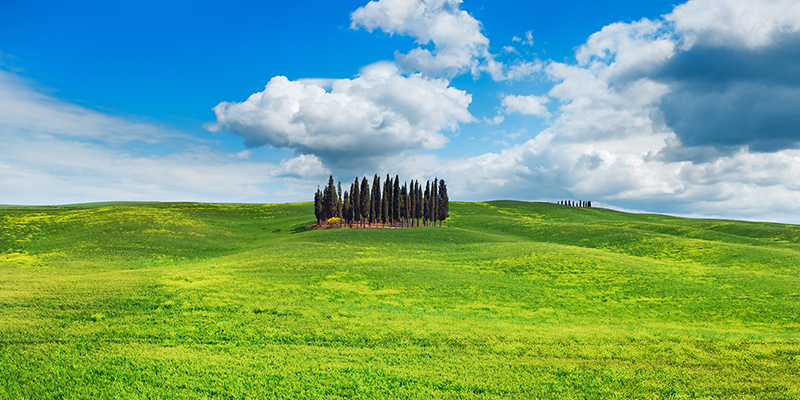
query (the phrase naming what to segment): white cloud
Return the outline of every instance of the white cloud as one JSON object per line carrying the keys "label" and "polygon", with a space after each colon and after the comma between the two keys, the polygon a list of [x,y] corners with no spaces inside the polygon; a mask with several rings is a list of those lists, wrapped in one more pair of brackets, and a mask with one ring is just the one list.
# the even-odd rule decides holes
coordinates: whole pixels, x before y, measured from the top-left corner
{"label": "white cloud", "polygon": [[[27,82],[10,73],[0,70],[0,155],[0,204],[58,204],[99,201],[122,200],[257,202],[294,201],[307,197],[315,185],[305,181],[308,177],[318,177],[320,172],[312,163],[286,161],[280,165],[246,160],[249,154],[223,152],[214,148],[217,144],[178,131],[95,111],[60,100],[32,89]],[[156,144],[157,155],[150,152]]]}
{"label": "white cloud", "polygon": [[602,78],[612,84],[618,79],[631,80],[651,72],[660,65],[674,55],[677,44],[672,34],[667,30],[662,22],[645,19],[631,23],[614,23],[604,27],[598,32],[592,34],[584,45],[580,46],[576,53],[576,58],[580,66],[587,68],[596,74],[602,74]]}
{"label": "white cloud", "polygon": [[689,48],[695,45],[736,48],[747,48],[752,49],[768,46],[783,35],[800,32],[800,2],[793,0],[755,0],[751,1],[731,0],[692,0],[675,8],[665,19],[674,23],[676,32],[682,36],[685,47]]}
{"label": "white cloud", "polygon": [[[433,43],[433,50],[422,47],[417,47],[406,53],[395,52],[395,58],[405,71],[418,71],[427,76],[451,78],[470,71],[476,79],[482,72],[488,72],[493,79],[499,81],[512,81],[526,79],[542,69],[541,63],[520,61],[506,64],[495,60],[495,56],[489,52],[489,39],[482,33],[482,24],[468,13],[460,8],[462,0],[380,0],[370,2],[365,6],[358,9],[351,15],[351,29],[362,27],[370,32],[379,29],[390,34],[398,34],[414,37],[419,46],[425,46]],[[532,44],[532,34],[527,32],[525,44]]]}
{"label": "white cloud", "polygon": [[484,122],[490,125],[498,125],[502,123],[504,121],[505,117],[502,115],[497,115],[491,119],[489,119],[485,117],[483,118]]}
{"label": "white cloud", "polygon": [[548,118],[552,116],[545,104],[551,101],[545,96],[533,96],[535,95],[523,96],[509,95],[504,97],[501,103],[502,106],[507,113],[519,113],[525,115],[534,115]]}
{"label": "white cloud", "polygon": [[[765,1],[756,3],[765,8],[751,14],[739,13],[730,18],[756,36],[746,37],[709,23],[709,30],[689,29],[695,17],[728,13],[744,3],[692,0],[662,21],[643,20],[627,24],[611,24],[593,35],[576,51],[577,65],[551,62],[542,70],[556,83],[547,95],[558,100],[559,112],[551,126],[526,142],[501,151],[464,159],[417,158],[402,165],[410,169],[427,168],[425,173],[456,178],[448,180],[453,198],[476,200],[491,198],[541,199],[588,199],[632,209],[647,209],[686,215],[800,222],[800,187],[794,178],[800,173],[800,150],[785,147],[768,153],[754,152],[745,145],[734,152],[721,152],[712,147],[696,149],[710,154],[706,159],[693,162],[668,155],[683,147],[683,138],[669,126],[662,110],[665,101],[677,91],[686,90],[679,79],[694,79],[685,85],[696,90],[719,90],[719,81],[755,79],[771,83],[758,85],[775,93],[795,93],[791,74],[783,72],[796,70],[797,63],[790,46],[796,42],[775,32],[788,33],[795,28],[782,17],[770,7],[783,7],[786,15],[794,15],[795,4]],[[706,59],[727,55],[723,53],[692,55],[675,63],[687,50],[685,44],[693,41],[695,45],[742,48],[765,45],[767,39],[770,46],[784,50],[760,63],[748,64],[737,58],[729,58],[745,69],[740,73],[715,67],[727,59],[709,63]],[[543,114],[544,108],[535,95],[504,98],[505,112],[518,112],[529,109]],[[720,97],[724,101],[735,101],[720,108],[736,111],[735,105],[751,103]],[[766,135],[787,141],[794,137],[776,133]],[[795,96],[780,96],[793,104]],[[709,64],[717,70],[701,72]],[[759,120],[750,118],[746,123],[759,124]],[[527,97],[530,104],[517,104]],[[724,83],[723,94],[728,87],[737,88]],[[698,88],[697,82],[710,82]]]}
{"label": "white cloud", "polygon": [[323,165],[321,161],[314,155],[299,155],[299,156],[281,161],[278,169],[271,171],[271,175],[281,177],[312,178],[316,178],[321,179],[331,174],[331,171]]}
{"label": "white cloud", "polygon": [[519,42],[523,44],[523,45],[527,45],[532,46],[534,43],[533,38],[532,31],[527,31],[524,36],[525,36],[525,39],[516,36],[512,37],[512,41],[515,42]]}
{"label": "white cloud", "polygon": [[382,0],[372,1],[352,13],[352,28],[362,27],[370,32],[376,29],[380,29],[387,33],[413,36],[420,45],[434,44],[434,51],[418,47],[406,54],[396,53],[397,60],[403,67],[423,72],[427,75],[452,77],[478,67],[477,59],[488,55],[489,40],[483,35],[481,23],[460,8],[461,0]]}
{"label": "white cloud", "polygon": [[468,109],[472,95],[448,86],[448,81],[425,78],[419,74],[408,76],[401,75],[393,63],[377,63],[364,68],[357,78],[336,80],[330,93],[316,85],[290,80],[281,76],[273,78],[262,92],[254,94],[242,103],[221,103],[214,108],[218,121],[208,127],[213,131],[228,130],[243,137],[249,147],[265,145],[292,149],[304,154],[314,154],[327,164],[339,166],[362,163],[369,158],[390,155],[409,150],[434,149],[444,146],[448,139],[440,132],[444,130],[456,130],[460,124],[475,121]]}
{"label": "white cloud", "polygon": [[493,80],[500,82],[513,81],[518,81],[530,78],[543,70],[544,64],[538,60],[533,62],[525,61],[519,61],[515,63],[503,63],[495,60],[494,56],[490,56],[474,71],[475,73],[482,72],[487,72]]}
{"label": "white cloud", "polygon": [[189,136],[184,133],[159,127],[149,124],[120,118],[61,101],[56,98],[31,89],[31,83],[14,74],[0,70],[0,125],[6,129],[20,129],[71,138],[100,140],[111,143],[138,141],[152,144],[181,138],[186,140]]}

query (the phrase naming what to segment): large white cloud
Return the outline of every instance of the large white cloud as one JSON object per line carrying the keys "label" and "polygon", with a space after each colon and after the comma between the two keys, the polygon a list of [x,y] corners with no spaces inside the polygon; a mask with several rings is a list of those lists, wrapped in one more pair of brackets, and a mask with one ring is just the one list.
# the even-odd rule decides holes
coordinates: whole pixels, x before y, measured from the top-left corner
{"label": "large white cloud", "polygon": [[315,154],[327,164],[339,167],[361,163],[371,158],[391,155],[410,150],[435,149],[444,146],[448,140],[441,132],[445,130],[456,130],[460,124],[475,121],[468,109],[472,95],[449,86],[446,80],[426,78],[418,74],[407,76],[401,75],[393,63],[377,63],[364,68],[357,78],[336,80],[329,91],[306,81],[291,81],[281,76],[273,78],[266,86],[264,91],[254,94],[242,103],[222,103],[214,108],[218,121],[208,127],[214,131],[228,130],[245,138],[246,144],[251,147],[263,145],[292,149],[304,154]]}
{"label": "large white cloud", "polygon": [[800,2],[793,0],[755,0],[751,1],[733,0],[694,0],[678,6],[665,19],[675,24],[676,31],[680,34],[687,48],[697,45],[704,46],[754,49],[770,45],[787,34],[800,32]]}
{"label": "large white cloud", "polygon": [[495,81],[514,81],[528,78],[541,70],[542,66],[540,62],[522,61],[508,64],[496,60],[496,56],[489,51],[489,40],[483,33],[482,24],[467,12],[460,9],[462,0],[380,0],[370,2],[365,6],[358,9],[351,15],[351,28],[362,27],[370,32],[379,29],[387,33],[411,36],[416,39],[416,43],[422,47],[433,43],[433,50],[418,46],[407,53],[395,52],[395,57],[401,66],[408,71],[419,71],[427,76],[450,78],[469,71],[477,78],[482,72],[487,72]]}
{"label": "large white cloud", "polygon": [[460,8],[461,0],[381,0],[371,2],[355,11],[351,16],[353,28],[362,27],[371,32],[376,29],[380,29],[387,33],[413,36],[420,45],[434,44],[434,51],[418,47],[406,54],[396,53],[396,57],[400,64],[407,68],[420,71],[431,76],[443,76],[451,77],[478,67],[478,59],[488,56],[489,40],[483,35],[481,23]]}

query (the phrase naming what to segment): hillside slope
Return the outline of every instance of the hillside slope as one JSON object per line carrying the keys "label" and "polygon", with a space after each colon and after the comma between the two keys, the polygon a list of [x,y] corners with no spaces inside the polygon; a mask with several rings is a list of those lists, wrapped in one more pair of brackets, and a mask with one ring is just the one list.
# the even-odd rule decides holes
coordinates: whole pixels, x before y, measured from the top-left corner
{"label": "hillside slope", "polygon": [[800,398],[800,226],[716,220],[700,220],[565,207],[551,204],[500,201],[484,203],[451,203],[451,217],[442,228],[308,230],[313,218],[313,204],[253,205],[174,203],[135,203],[37,207],[3,207],[0,216],[0,398],[755,398]]}

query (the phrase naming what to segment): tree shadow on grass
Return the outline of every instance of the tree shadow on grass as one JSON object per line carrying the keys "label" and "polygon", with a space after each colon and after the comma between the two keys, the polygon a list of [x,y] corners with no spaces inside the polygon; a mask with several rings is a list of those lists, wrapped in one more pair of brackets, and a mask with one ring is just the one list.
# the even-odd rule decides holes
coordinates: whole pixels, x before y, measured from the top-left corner
{"label": "tree shadow on grass", "polygon": [[300,225],[296,225],[291,229],[291,233],[294,234],[302,233],[304,232],[313,230],[313,225],[301,224]]}

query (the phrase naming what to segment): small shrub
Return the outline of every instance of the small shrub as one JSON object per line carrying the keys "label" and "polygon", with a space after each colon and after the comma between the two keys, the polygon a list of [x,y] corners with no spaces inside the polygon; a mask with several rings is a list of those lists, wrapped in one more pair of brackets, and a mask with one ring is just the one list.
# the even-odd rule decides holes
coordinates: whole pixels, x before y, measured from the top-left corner
{"label": "small shrub", "polygon": [[341,225],[341,223],[342,219],[337,217],[332,217],[327,220],[327,224],[330,226],[330,225],[337,226]]}

